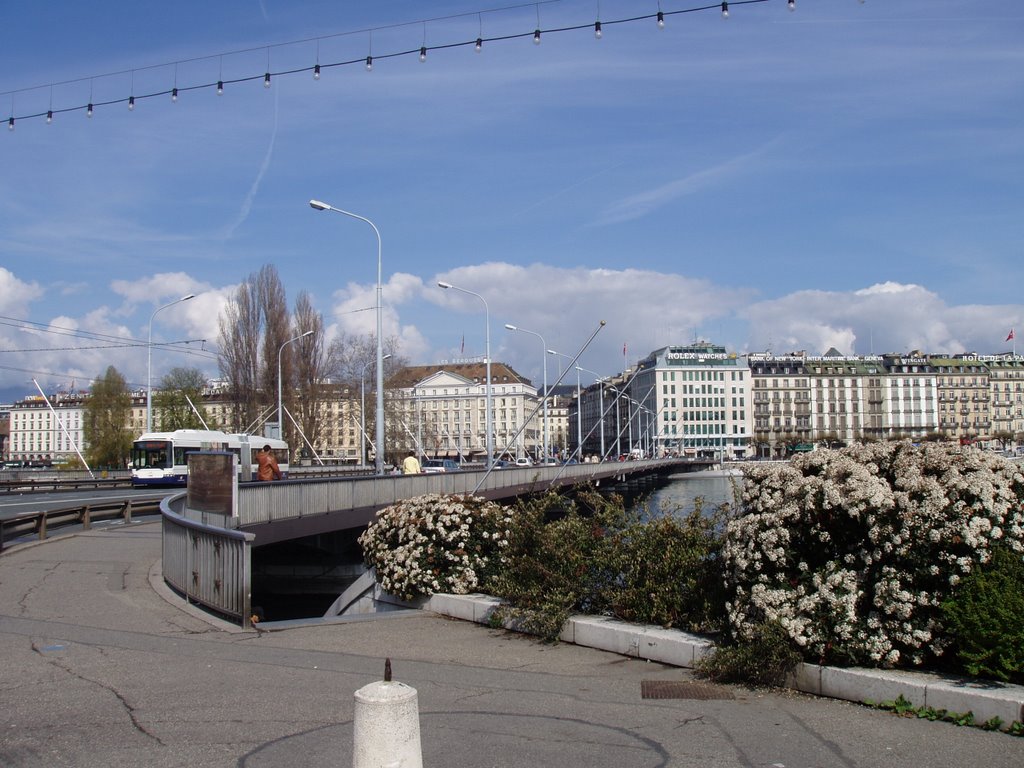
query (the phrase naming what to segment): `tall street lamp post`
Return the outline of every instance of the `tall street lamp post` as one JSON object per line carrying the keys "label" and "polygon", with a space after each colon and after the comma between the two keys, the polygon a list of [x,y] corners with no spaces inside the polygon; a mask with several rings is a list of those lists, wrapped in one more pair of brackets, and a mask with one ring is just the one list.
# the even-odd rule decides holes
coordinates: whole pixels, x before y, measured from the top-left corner
{"label": "tall street lamp post", "polygon": [[152,331],[153,321],[157,313],[164,309],[174,305],[194,298],[194,294],[189,294],[159,307],[153,312],[150,318],[149,325],[147,349],[148,349],[147,374],[147,432],[152,432]]}
{"label": "tall street lamp post", "polygon": [[278,359],[278,399],[277,406],[278,428],[279,432],[278,437],[283,440],[284,438],[282,396],[282,354],[285,347],[293,342],[311,335],[315,332],[310,330],[291,338],[280,345]]}
{"label": "tall street lamp post", "polygon": [[487,301],[478,293],[442,281],[437,284],[444,289],[456,290],[476,297],[483,303],[485,311],[485,374],[486,378],[485,391],[485,401],[486,405],[485,420],[486,435],[485,439],[486,461],[485,466],[489,470],[493,463],[492,403],[491,360],[489,322],[489,307]]}
{"label": "tall street lamp post", "polygon": [[[581,401],[581,387],[580,368],[576,365],[577,383],[576,397],[577,413],[577,452],[581,463],[583,458],[582,449],[582,430]],[[571,356],[551,349],[547,349],[547,354],[555,355],[569,359],[571,362],[574,358]]]}
{"label": "tall street lamp post", "polygon": [[[366,439],[365,398],[365,373],[368,366],[375,361],[369,361],[362,367],[361,378],[361,407],[360,414],[361,424],[360,443],[361,447],[360,460],[360,465],[365,464],[366,458],[366,447],[365,443]],[[389,359],[392,355],[388,354],[383,356],[384,360]]]}
{"label": "tall street lamp post", "polygon": [[377,238],[377,276],[376,299],[376,360],[377,364],[376,375],[376,432],[375,472],[380,476],[384,472],[384,402],[382,312],[382,244],[380,232],[370,219],[335,207],[317,200],[310,200],[309,205],[316,210],[329,210],[367,223],[373,230]]}
{"label": "tall street lamp post", "polygon": [[505,329],[531,334],[540,339],[544,353],[542,359],[543,395],[542,405],[543,409],[542,418],[542,437],[543,447],[542,460],[546,460],[549,456],[549,438],[547,393],[547,366],[546,362],[547,356],[546,351],[547,349],[545,340],[539,333],[510,324],[506,324]]}

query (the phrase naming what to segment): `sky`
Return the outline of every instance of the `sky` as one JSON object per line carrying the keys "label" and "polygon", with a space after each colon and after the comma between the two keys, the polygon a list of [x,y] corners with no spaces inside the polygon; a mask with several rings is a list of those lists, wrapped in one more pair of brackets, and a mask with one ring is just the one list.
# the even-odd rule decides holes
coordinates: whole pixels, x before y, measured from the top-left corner
{"label": "sky", "polygon": [[[0,119],[15,117],[14,131],[0,129],[0,403],[45,389],[83,388],[112,364],[139,388],[147,382],[150,331],[154,382],[173,366],[195,366],[216,377],[218,317],[239,283],[268,263],[278,269],[291,303],[305,290],[324,317],[329,335],[373,333],[378,242],[364,221],[308,206],[316,198],[372,221],[381,235],[384,335],[397,337],[409,362],[425,365],[484,355],[488,319],[492,356],[540,384],[545,348],[580,357],[584,381],[614,373],[660,347],[707,339],[738,353],[840,350],[843,354],[1010,352],[1024,325],[1024,5],[959,0],[809,0],[730,3],[730,14],[672,0],[564,0],[516,5],[466,0],[136,2],[55,0],[47,3],[0,3]],[[552,384],[567,361],[548,354],[548,381]],[[441,290],[440,280],[480,295]],[[188,293],[196,298],[160,309]],[[540,334],[507,331],[506,323]]]}

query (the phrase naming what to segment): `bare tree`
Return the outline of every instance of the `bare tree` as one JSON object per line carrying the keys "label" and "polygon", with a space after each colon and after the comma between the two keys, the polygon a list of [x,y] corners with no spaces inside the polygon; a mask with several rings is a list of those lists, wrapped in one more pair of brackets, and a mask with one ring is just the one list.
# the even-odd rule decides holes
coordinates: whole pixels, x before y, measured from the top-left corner
{"label": "bare tree", "polygon": [[[322,403],[328,392],[327,381],[329,377],[328,362],[325,346],[323,317],[315,308],[308,293],[303,290],[296,299],[293,322],[294,336],[311,333],[295,342],[294,366],[294,381],[285,380],[291,400],[297,398],[297,402],[288,410],[294,415],[300,426],[306,441],[315,446],[319,442],[324,425]],[[290,441],[290,445],[301,448],[302,437]]]}
{"label": "bare tree", "polygon": [[234,297],[229,299],[219,320],[219,345],[218,362],[221,375],[227,380],[228,396],[231,406],[231,426],[234,431],[240,431],[253,421],[257,412],[257,388],[259,365],[258,355],[261,326],[258,299],[251,282],[246,281],[239,286]]}
{"label": "bare tree", "polygon": [[[372,334],[362,336],[342,333],[331,342],[328,352],[328,364],[331,374],[343,386],[358,394],[365,386],[366,413],[364,417],[368,448],[376,429],[376,410],[373,406],[376,396],[376,336]],[[399,354],[399,342],[396,336],[383,341],[384,365],[385,393],[385,455],[394,460],[392,446],[404,445],[406,432],[402,424],[402,398],[394,396],[389,390],[387,382],[395,373],[408,365],[408,359]],[[365,456],[360,460],[364,462],[369,459]]]}
{"label": "bare tree", "polygon": [[[284,288],[274,265],[265,265],[259,272],[251,274],[228,302],[220,318],[219,365],[221,373],[228,383],[234,430],[247,429],[257,423],[261,414],[276,401],[278,377],[278,356],[281,345],[290,338],[290,320]],[[282,358],[282,381],[288,380]]]}

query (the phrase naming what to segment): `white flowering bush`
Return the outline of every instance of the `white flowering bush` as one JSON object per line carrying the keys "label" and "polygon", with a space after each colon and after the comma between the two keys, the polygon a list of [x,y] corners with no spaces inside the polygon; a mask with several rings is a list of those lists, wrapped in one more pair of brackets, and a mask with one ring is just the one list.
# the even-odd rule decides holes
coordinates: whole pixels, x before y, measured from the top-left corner
{"label": "white flowering bush", "polygon": [[377,581],[386,592],[407,599],[442,592],[465,594],[476,588],[486,573],[496,565],[508,543],[512,519],[509,513],[497,504],[477,497],[429,494],[401,501],[378,512],[376,519],[359,538],[367,565],[375,568]]}
{"label": "white flowering bush", "polygon": [[1024,550],[1024,476],[1015,464],[992,454],[960,446],[886,442],[805,454],[784,465],[757,465],[747,469],[740,514],[728,523],[723,554],[728,601],[726,606],[730,628],[739,639],[749,638],[764,623],[778,622],[809,660],[882,666],[919,665],[941,656],[951,641],[943,629],[941,604],[978,565],[989,561],[994,546],[1004,546],[1019,556]]}

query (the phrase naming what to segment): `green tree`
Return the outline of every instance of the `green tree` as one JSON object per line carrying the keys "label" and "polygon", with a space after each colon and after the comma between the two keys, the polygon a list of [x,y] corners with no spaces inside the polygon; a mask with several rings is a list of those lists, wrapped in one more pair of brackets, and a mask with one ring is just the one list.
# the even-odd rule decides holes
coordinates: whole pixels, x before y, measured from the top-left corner
{"label": "green tree", "polygon": [[204,429],[203,423],[193,410],[189,400],[194,404],[200,403],[202,393],[207,384],[206,376],[197,368],[174,367],[162,378],[159,391],[154,394],[153,401],[155,415],[154,422],[160,431],[173,431],[179,429]]}
{"label": "green tree", "polygon": [[131,397],[125,377],[110,365],[102,376],[93,381],[89,396],[84,403],[84,436],[88,446],[88,459],[91,466],[123,468],[131,448],[133,436],[127,427],[131,409]]}

